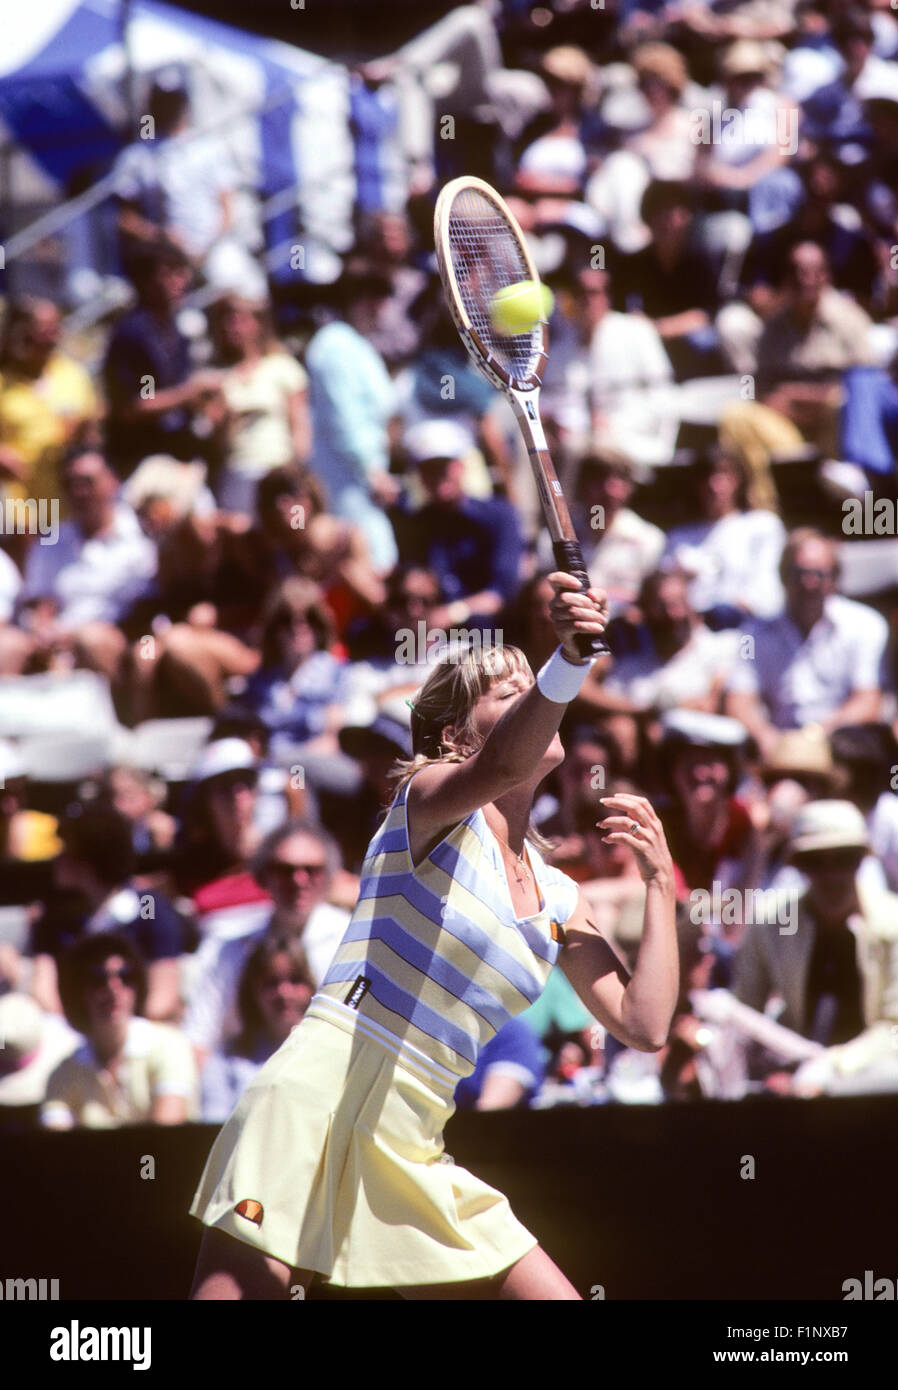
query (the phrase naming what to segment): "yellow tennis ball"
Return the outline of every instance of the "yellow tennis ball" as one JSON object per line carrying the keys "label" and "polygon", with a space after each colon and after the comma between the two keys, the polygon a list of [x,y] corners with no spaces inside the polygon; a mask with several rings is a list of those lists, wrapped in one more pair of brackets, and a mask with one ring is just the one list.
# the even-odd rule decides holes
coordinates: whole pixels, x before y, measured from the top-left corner
{"label": "yellow tennis ball", "polygon": [[554,303],[554,297],[549,289],[530,279],[504,287],[494,295],[490,305],[490,313],[493,324],[500,334],[511,336],[528,333],[541,321],[549,319]]}

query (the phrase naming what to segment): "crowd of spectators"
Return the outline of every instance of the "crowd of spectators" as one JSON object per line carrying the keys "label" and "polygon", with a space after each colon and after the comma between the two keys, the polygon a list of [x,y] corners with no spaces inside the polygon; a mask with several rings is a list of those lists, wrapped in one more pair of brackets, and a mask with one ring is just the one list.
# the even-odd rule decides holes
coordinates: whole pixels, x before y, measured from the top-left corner
{"label": "crowd of spectators", "polygon": [[[189,94],[160,81],[151,96],[158,141],[128,144],[116,165],[118,234],[133,297],[85,364],[56,303],[7,297],[0,346],[0,1107],[50,1128],[225,1119],[250,1078],[299,1021],[345,931],[396,758],[410,754],[408,699],[458,635],[521,646],[536,669],[554,648],[546,574],[554,567],[511,411],[468,363],[440,294],[427,222],[442,178],[465,170],[489,176],[512,203],[555,298],[542,412],[594,582],[611,598],[610,656],[597,661],[561,729],[568,759],[541,791],[534,815],[558,865],[584,886],[598,926],[631,965],[639,948],[644,888],[629,850],[603,842],[601,795],[620,788],[648,795],[661,813],[676,864],[682,992],[667,1047],[638,1055],[602,1033],[557,970],[541,1000],[488,1043],[457,1104],[493,1108],[898,1088],[898,724],[894,563],[898,424],[898,20],[887,4],[800,0],[544,5],[463,5],[396,53],[351,72],[360,113],[388,91],[397,99],[396,149],[408,172],[405,207],[359,207],[357,238],[336,281],[285,301],[242,239],[228,174],[178,137],[190,126]],[[844,501],[893,500],[891,531],[870,532],[879,582],[845,584],[855,542],[840,525]],[[201,324],[183,302],[197,284],[214,292]]]}

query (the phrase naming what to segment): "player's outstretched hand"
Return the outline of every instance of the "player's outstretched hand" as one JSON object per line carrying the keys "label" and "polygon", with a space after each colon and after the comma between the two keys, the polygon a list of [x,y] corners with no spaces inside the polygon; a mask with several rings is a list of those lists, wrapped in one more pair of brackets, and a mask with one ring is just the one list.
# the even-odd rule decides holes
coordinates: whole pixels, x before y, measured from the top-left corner
{"label": "player's outstretched hand", "polygon": [[605,817],[598,825],[607,842],[627,843],[636,856],[642,878],[646,881],[657,878],[673,883],[673,864],[662,825],[650,802],[644,797],[629,793],[619,793],[600,798],[603,805],[621,813]]}
{"label": "player's outstretched hand", "polygon": [[566,657],[574,663],[581,663],[582,659],[576,644],[576,633],[601,634],[607,625],[609,613],[607,598],[603,590],[592,588],[584,592],[575,577],[564,572],[555,572],[547,576],[555,591],[549,606],[551,620]]}

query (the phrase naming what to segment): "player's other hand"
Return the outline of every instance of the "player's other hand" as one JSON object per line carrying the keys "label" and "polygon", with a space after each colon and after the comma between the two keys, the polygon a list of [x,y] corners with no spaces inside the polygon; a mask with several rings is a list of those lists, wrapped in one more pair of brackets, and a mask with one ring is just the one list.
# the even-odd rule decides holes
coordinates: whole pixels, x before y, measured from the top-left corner
{"label": "player's other hand", "polygon": [[565,656],[575,663],[583,661],[576,644],[577,633],[601,634],[607,625],[609,613],[607,598],[603,590],[591,588],[583,592],[575,576],[562,572],[555,572],[547,576],[555,592],[549,604],[549,614]]}

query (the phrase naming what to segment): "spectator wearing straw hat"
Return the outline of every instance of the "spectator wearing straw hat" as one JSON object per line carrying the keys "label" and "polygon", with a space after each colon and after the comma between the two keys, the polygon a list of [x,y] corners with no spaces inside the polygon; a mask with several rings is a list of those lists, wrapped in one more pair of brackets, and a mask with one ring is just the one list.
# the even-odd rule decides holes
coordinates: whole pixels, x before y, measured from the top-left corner
{"label": "spectator wearing straw hat", "polygon": [[532,219],[540,223],[557,217],[557,213],[546,206],[548,201],[578,199],[604,140],[604,131],[591,99],[597,72],[584,50],[572,45],[562,45],[551,49],[543,55],[539,70],[549,92],[550,109],[537,115],[523,132],[518,143],[518,158],[515,185],[516,192],[531,203],[529,212]]}
{"label": "spectator wearing straw hat", "polygon": [[798,900],[796,913],[787,931],[770,922],[748,925],[736,963],[735,992],[740,1001],[763,1011],[775,994],[784,1001],[779,1023],[830,1048],[864,1036],[865,1044],[889,1048],[891,1028],[898,1019],[898,898],[893,894],[868,894],[858,880],[858,869],[870,845],[863,815],[852,803],[838,800],[808,802],[796,816],[789,843],[789,858],[807,877],[808,887]]}
{"label": "spectator wearing straw hat", "polygon": [[0,1127],[4,1122],[4,1117],[11,1109],[28,1114],[44,1100],[48,1079],[57,1066],[80,1043],[79,1034],[60,1016],[44,1012],[33,998],[26,994],[13,991],[0,996],[0,1038],[4,1039],[0,1052]]}

